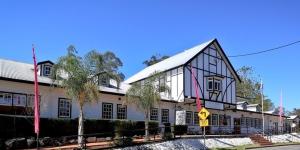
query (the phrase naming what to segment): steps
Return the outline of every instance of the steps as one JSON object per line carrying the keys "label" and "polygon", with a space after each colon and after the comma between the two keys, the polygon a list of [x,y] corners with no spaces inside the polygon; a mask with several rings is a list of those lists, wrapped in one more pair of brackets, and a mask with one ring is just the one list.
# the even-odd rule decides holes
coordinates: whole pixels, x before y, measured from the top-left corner
{"label": "steps", "polygon": [[258,134],[254,134],[250,136],[250,139],[255,143],[257,143],[261,145],[262,146],[269,146],[273,145],[269,140],[265,139],[262,135]]}

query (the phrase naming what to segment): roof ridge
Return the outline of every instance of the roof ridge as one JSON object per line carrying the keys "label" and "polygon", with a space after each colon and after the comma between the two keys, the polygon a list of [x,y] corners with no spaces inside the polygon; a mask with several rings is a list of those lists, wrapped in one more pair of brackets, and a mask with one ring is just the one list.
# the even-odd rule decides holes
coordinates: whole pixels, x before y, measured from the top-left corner
{"label": "roof ridge", "polygon": [[[190,54],[188,53],[192,53],[193,55],[193,56],[200,52],[201,51],[208,45],[217,39],[214,39],[216,38],[212,39],[194,46],[191,48],[186,49],[181,52],[177,53],[178,54],[173,55],[170,57],[157,63],[147,67],[141,70],[125,80],[126,83],[130,83],[135,82],[142,79],[147,78],[151,73],[147,72],[153,70],[152,73],[155,72],[155,71],[165,71],[169,69],[174,68],[174,67],[175,66],[171,67],[170,66],[173,66],[169,64],[172,64],[172,62],[168,62],[182,55],[185,56]],[[181,61],[180,64],[176,64],[175,68],[176,67],[182,65],[182,64],[187,62],[190,60],[183,60],[185,61]],[[161,70],[160,70],[158,66],[162,65],[163,66],[162,64],[166,64],[170,65],[166,67],[166,66],[161,68]],[[193,53],[190,51],[197,49],[197,48],[201,48],[197,53]],[[143,74],[149,74],[145,76],[140,74],[143,72],[145,73]],[[178,63],[179,62],[174,62],[173,64],[174,65],[174,63]],[[134,79],[134,77],[137,78],[139,79]],[[134,81],[129,81],[132,80]]]}
{"label": "roof ridge", "polygon": [[12,60],[8,59],[0,58],[0,61],[6,61],[10,62],[23,64],[28,65],[32,65],[32,66],[34,65],[29,63],[18,61],[20,60]]}

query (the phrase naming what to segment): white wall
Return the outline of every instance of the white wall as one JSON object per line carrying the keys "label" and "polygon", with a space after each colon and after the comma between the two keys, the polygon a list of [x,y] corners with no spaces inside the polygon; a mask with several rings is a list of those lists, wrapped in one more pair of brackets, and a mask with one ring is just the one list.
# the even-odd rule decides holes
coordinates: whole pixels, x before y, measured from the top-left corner
{"label": "white wall", "polygon": [[[201,85],[198,88],[200,98],[205,100],[218,102],[221,103],[225,103],[236,104],[236,85],[232,70],[230,71],[228,63],[223,60],[226,58],[222,58],[220,54],[220,50],[216,49],[214,45],[209,46],[212,47],[206,49],[192,60],[191,63],[184,67],[184,80],[185,96],[190,97],[196,97],[195,89],[193,81],[191,77],[190,65],[194,66],[194,73],[198,78],[198,83]],[[217,94],[211,94],[207,89],[207,76],[220,76],[222,80],[221,81],[222,83],[221,88],[222,90],[220,94],[216,93]],[[207,107],[214,108],[209,102]],[[218,105],[216,109],[220,109],[221,106]],[[204,97],[202,94],[203,91]]]}
{"label": "white wall", "polygon": [[[40,90],[41,100],[40,107],[41,117],[46,118],[58,118],[58,98],[67,98],[64,93],[64,90],[61,88],[55,88],[47,86],[39,86]],[[113,119],[117,119],[117,104],[123,104],[125,97],[123,96],[109,94],[105,94],[101,93],[98,101],[91,103],[86,103],[84,107],[84,114],[86,118],[93,119],[102,119],[102,103],[105,102],[109,103],[113,103]],[[4,92],[8,92],[28,94],[34,94],[34,85],[32,84],[22,83],[7,81],[0,80],[0,91]],[[127,104],[127,117],[129,120],[140,121],[144,121],[144,116],[142,112],[138,110],[134,104]],[[159,113],[158,118],[161,123],[161,109],[169,109],[169,122],[174,124],[175,118],[174,103],[166,102],[162,102],[155,107],[159,109]],[[76,119],[79,115],[79,110],[78,103],[73,100],[72,105],[71,117]]]}

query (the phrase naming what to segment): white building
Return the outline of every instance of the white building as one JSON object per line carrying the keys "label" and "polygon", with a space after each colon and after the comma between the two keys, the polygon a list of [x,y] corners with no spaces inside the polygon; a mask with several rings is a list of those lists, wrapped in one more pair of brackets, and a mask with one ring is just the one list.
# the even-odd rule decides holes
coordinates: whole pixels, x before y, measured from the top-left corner
{"label": "white building", "polygon": [[[236,87],[236,83],[240,81],[239,77],[217,40],[214,39],[180,53],[146,68],[129,78],[121,84],[119,89],[115,87],[115,83],[111,81],[100,81],[99,86],[101,94],[98,103],[86,104],[84,108],[85,117],[91,119],[126,119],[138,121],[144,120],[143,113],[139,112],[133,104],[122,106],[124,100],[126,91],[132,83],[139,82],[143,83],[146,78],[155,71],[163,72],[165,76],[160,77],[159,84],[169,85],[170,93],[160,93],[163,99],[160,104],[151,110],[150,120],[157,121],[161,124],[168,122],[174,124],[184,124],[189,125],[189,132],[199,132],[197,110],[195,100],[196,99],[195,88],[191,75],[191,71],[195,74],[202,105],[210,111],[210,126],[207,131],[210,133],[220,133],[220,131],[228,133],[237,133],[258,132],[261,128],[262,123],[261,118],[261,109],[259,105],[247,105],[246,109],[242,106],[237,105]],[[0,114],[27,115],[32,114],[33,100],[33,83],[34,79],[33,70],[33,65],[9,60],[0,59]],[[49,61],[38,62],[39,70],[39,79],[41,103],[40,105],[41,117],[48,118],[61,118],[66,119],[78,117],[78,103],[67,98],[62,88],[51,87],[52,82],[49,76],[53,63]],[[278,129],[278,115],[270,114],[265,114],[266,118],[265,124],[266,128]]]}

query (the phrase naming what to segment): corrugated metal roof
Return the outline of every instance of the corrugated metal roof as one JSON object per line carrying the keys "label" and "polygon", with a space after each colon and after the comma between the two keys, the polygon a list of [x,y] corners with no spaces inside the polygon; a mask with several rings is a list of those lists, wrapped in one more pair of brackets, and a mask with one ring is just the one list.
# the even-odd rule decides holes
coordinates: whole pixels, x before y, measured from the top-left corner
{"label": "corrugated metal roof", "polygon": [[144,69],[126,80],[125,83],[132,83],[148,77],[149,76],[153,73],[156,72],[161,72],[177,67],[182,65],[186,63],[205,48],[206,47],[214,41],[214,39],[204,43],[187,50],[186,50],[160,62],[145,68],[146,69]]}
{"label": "corrugated metal roof", "polygon": [[[15,61],[3,59],[0,59],[0,77],[8,79],[11,79],[21,81],[25,81],[34,82],[34,70],[33,64],[29,64]],[[102,86],[99,86],[100,91],[108,92],[112,93],[125,94],[130,85],[126,84],[122,82],[120,85],[119,89],[115,88],[111,88]],[[48,78],[50,77],[40,76],[38,74],[38,82],[51,85],[52,83],[52,79]]]}
{"label": "corrugated metal roof", "polygon": [[[33,68],[34,70],[33,64],[29,64],[10,60],[0,59],[0,77],[12,79],[28,81],[34,81],[34,73]],[[43,83],[50,84],[52,83],[52,80],[50,78],[41,76],[38,76],[38,79],[39,83]]]}

